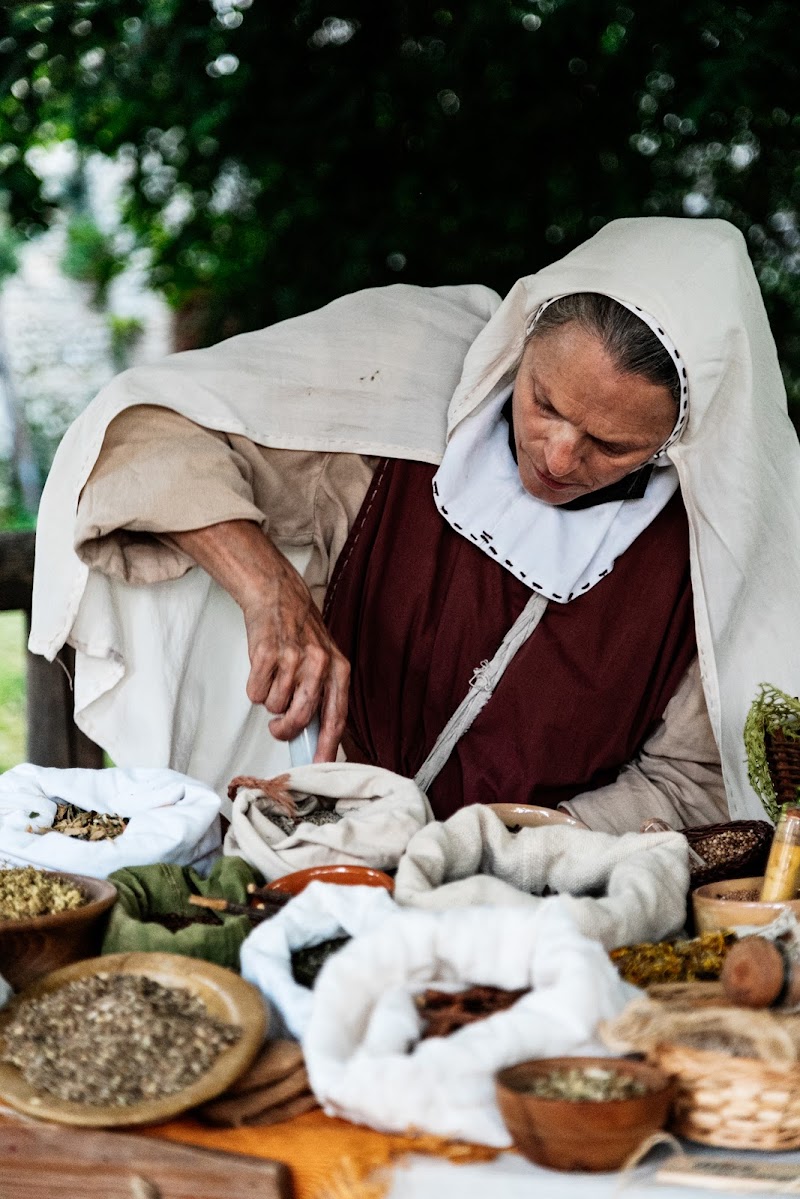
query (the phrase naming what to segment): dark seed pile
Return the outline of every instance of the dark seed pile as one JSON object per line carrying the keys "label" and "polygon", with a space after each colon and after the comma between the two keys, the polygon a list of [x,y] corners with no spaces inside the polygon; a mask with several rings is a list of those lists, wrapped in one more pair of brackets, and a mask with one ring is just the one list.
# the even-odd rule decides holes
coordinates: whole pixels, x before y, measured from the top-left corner
{"label": "dark seed pile", "polygon": [[299,985],[312,988],[320,971],[327,960],[350,940],[349,935],[324,941],[316,945],[296,950],[291,954],[291,962],[293,978]]}
{"label": "dark seed pile", "polygon": [[124,1106],[178,1092],[207,1072],[221,1052],[239,1039],[242,1031],[209,1015],[203,1003],[184,988],[169,988],[145,976],[101,973],[66,984],[56,991],[22,1004],[4,1031],[5,1046],[0,1059],[18,1067],[33,1090],[73,1102],[90,1105],[114,1104]]}
{"label": "dark seed pile", "polygon": [[174,933],[197,924],[218,926],[223,923],[214,911],[198,909],[197,915],[190,916],[177,913],[152,914],[145,923],[155,923]]}
{"label": "dark seed pile", "polygon": [[289,837],[301,823],[310,823],[318,826],[328,824],[338,823],[342,818],[341,814],[335,811],[327,809],[319,809],[306,816],[291,817],[278,813],[270,813],[269,819]]}

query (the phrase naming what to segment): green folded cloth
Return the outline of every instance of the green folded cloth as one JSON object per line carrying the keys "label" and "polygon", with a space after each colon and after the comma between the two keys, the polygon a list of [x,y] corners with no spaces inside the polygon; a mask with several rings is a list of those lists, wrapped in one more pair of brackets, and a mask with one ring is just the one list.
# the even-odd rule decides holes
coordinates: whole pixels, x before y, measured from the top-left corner
{"label": "green folded cloth", "polygon": [[111,912],[102,947],[102,954],[133,951],[166,952],[201,958],[235,970],[239,970],[239,948],[253,926],[247,917],[214,913],[221,922],[217,924],[196,923],[174,931],[155,921],[154,917],[168,917],[168,923],[180,923],[173,917],[202,918],[208,911],[189,904],[189,895],[197,894],[243,904],[248,900],[247,886],[251,883],[262,884],[264,879],[239,857],[221,857],[206,879],[191,868],[168,864],[161,864],[121,869],[108,877],[118,890],[118,899]]}

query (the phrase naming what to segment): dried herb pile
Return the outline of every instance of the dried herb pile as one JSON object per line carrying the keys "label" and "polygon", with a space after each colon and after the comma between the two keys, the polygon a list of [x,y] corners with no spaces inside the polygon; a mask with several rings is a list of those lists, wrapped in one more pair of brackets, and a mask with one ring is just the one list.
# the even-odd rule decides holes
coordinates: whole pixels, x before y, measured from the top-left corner
{"label": "dried herb pile", "polygon": [[715,980],[719,978],[727,951],[737,938],[732,933],[712,932],[690,940],[654,943],[642,943],[613,950],[609,955],[625,981],[635,986],[644,987],[662,983],[686,982],[698,980]]}
{"label": "dried herb pile", "polygon": [[4,1031],[5,1047],[0,1060],[16,1065],[34,1090],[64,1100],[90,1105],[114,1104],[124,1106],[178,1092],[206,1073],[221,1052],[239,1039],[242,1030],[210,1016],[203,1003],[184,988],[169,988],[143,975],[102,973],[70,982],[54,992],[21,1004]]}
{"label": "dried herb pile", "polygon": [[548,1074],[532,1079],[524,1089],[528,1093],[548,1099],[579,1101],[602,1101],[628,1099],[647,1094],[648,1088],[641,1080],[611,1068],[587,1067],[588,1068],[555,1069]]}
{"label": "dried herb pile", "polygon": [[52,873],[39,870],[31,866],[0,869],[0,920],[25,919],[67,911],[83,906],[87,901],[86,895],[75,884]]}
{"label": "dried herb pile", "polygon": [[[129,818],[99,813],[93,810],[85,810],[73,804],[59,802],[56,806],[56,814],[52,825],[35,828],[29,830],[41,834],[57,832],[78,840],[91,841],[114,839],[123,833],[129,822]],[[31,812],[30,819],[38,817],[39,813]]]}

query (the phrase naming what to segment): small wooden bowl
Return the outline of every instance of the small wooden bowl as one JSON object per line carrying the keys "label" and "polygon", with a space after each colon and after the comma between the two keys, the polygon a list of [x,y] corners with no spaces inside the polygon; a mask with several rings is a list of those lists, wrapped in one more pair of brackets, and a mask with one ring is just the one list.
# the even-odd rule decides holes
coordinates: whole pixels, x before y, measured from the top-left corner
{"label": "small wooden bowl", "polygon": [[[564,1057],[527,1061],[500,1071],[496,1077],[496,1095],[501,1114],[517,1150],[531,1162],[556,1170],[597,1172],[617,1170],[648,1136],[665,1126],[675,1093],[675,1084],[664,1072],[640,1062],[613,1058],[581,1057]],[[640,1080],[649,1088],[645,1095],[624,1099],[600,1101],[577,1101],[541,1098],[526,1090],[533,1079],[557,1070],[587,1067],[607,1068]]]}
{"label": "small wooden bowl", "polygon": [[394,890],[394,882],[388,874],[376,869],[354,865],[340,864],[315,866],[290,873],[269,883],[265,890],[294,896],[300,894],[313,880],[341,885],[361,885],[385,888],[391,894]]}
{"label": "small wooden bowl", "polygon": [[17,1110],[44,1120],[86,1127],[120,1127],[160,1123],[218,1096],[250,1067],[262,1046],[267,1024],[265,1004],[257,989],[230,970],[202,960],[166,953],[133,952],[107,955],[71,964],[38,980],[0,1012],[0,1048],[3,1044],[5,1028],[18,1006],[26,1000],[53,992],[69,982],[100,973],[143,974],[168,987],[183,987],[202,1001],[210,1015],[240,1027],[243,1033],[236,1043],[223,1050],[207,1072],[182,1090],[159,1098],[149,1098],[127,1106],[82,1104],[35,1092],[15,1065],[0,1062],[0,1100]]}
{"label": "small wooden bowl", "polygon": [[70,873],[52,872],[56,877],[75,884],[88,898],[88,902],[81,907],[54,914],[24,919],[0,920],[0,971],[14,990],[19,990],[52,971],[73,962],[92,957],[99,953],[107,915],[117,898],[117,888],[109,881]]}
{"label": "small wooden bowl", "polygon": [[730,879],[714,883],[709,883],[695,889],[692,893],[692,905],[696,930],[698,934],[717,931],[745,925],[757,927],[770,923],[786,908],[790,908],[800,919],[800,898],[787,901],[768,902],[727,899],[729,893],[753,890],[760,891],[764,879],[760,877]]}

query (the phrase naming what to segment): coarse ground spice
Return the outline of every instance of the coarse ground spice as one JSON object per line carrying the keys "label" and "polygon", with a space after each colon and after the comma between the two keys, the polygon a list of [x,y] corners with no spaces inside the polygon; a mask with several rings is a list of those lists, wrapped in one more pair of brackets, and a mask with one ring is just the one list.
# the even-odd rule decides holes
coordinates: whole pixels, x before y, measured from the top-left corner
{"label": "coarse ground spice", "polygon": [[342,819],[342,815],[334,810],[326,809],[319,809],[307,815],[294,817],[279,813],[271,812],[269,816],[270,821],[276,825],[288,836],[292,835],[302,823],[308,823],[319,826],[337,823]]}
{"label": "coarse ground spice", "polygon": [[54,914],[84,906],[88,898],[76,884],[53,873],[27,866],[0,869],[0,920],[25,919]]}
{"label": "coarse ground spice", "polygon": [[201,1000],[183,988],[169,988],[144,975],[100,973],[65,984],[56,991],[22,1003],[4,1030],[4,1047],[0,1060],[17,1066],[33,1090],[65,1100],[90,1105],[113,1104],[123,1106],[176,1093],[206,1074],[220,1053],[239,1039],[242,1030],[210,1016]]}

